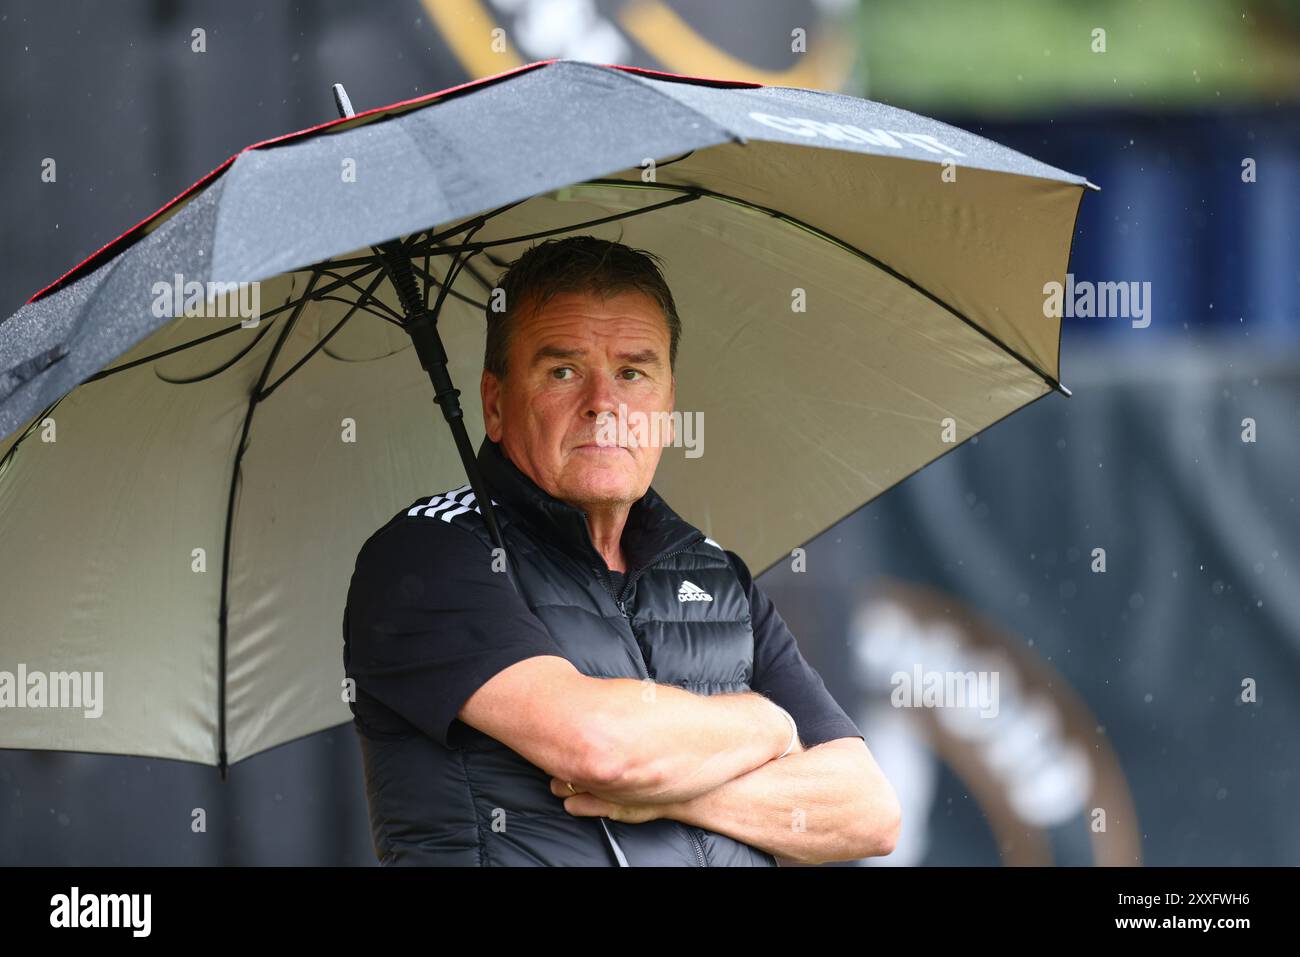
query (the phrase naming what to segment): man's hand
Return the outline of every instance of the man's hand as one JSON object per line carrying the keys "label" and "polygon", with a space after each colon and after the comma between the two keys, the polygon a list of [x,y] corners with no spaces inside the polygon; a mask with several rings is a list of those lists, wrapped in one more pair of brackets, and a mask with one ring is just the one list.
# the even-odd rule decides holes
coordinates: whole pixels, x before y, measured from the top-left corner
{"label": "man's hand", "polygon": [[569,814],[579,817],[602,817],[623,823],[638,824],[662,818],[672,818],[676,803],[655,804],[643,803],[622,803],[594,794],[575,783],[571,791],[567,783],[557,778],[551,778],[551,792],[564,800],[564,807]]}

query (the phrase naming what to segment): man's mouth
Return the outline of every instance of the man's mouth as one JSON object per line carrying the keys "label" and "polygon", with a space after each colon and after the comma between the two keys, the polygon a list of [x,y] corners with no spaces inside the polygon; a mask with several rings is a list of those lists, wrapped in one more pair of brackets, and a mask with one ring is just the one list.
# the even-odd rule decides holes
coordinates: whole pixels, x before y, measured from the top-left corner
{"label": "man's mouth", "polygon": [[603,445],[596,443],[591,443],[575,447],[574,451],[589,454],[612,454],[623,452],[630,454],[630,450],[625,447],[616,445]]}

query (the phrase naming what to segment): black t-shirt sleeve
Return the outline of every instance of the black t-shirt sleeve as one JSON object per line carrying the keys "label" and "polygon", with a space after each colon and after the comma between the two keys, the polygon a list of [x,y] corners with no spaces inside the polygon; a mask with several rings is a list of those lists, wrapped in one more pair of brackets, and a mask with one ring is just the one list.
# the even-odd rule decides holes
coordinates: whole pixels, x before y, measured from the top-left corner
{"label": "black t-shirt sleeve", "polygon": [[754,583],[747,567],[736,553],[728,551],[728,555],[749,597],[755,644],[754,671],[751,688],[772,700],[790,713],[796,723],[800,740],[808,748],[839,738],[864,736],[826,688],[820,675],[802,656],[794,636],[767,595]]}
{"label": "black t-shirt sleeve", "polygon": [[413,728],[448,747],[451,729],[464,702],[494,675],[517,662],[539,655],[563,656],[560,648],[515,590],[506,572],[492,570],[492,551],[469,531],[432,518],[400,518],[370,538],[360,551],[350,585],[344,621],[344,661],[346,674],[356,682],[355,700],[351,705],[359,731],[373,737],[410,733]]}

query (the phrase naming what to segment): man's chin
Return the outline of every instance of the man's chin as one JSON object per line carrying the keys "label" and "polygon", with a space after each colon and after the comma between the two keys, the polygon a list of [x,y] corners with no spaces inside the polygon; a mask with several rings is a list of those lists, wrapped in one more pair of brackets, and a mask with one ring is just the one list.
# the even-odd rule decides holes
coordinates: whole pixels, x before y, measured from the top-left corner
{"label": "man's chin", "polygon": [[565,485],[565,498],[570,501],[580,501],[585,505],[630,503],[640,499],[644,493],[640,491],[635,480],[623,471],[610,468],[590,469],[582,476]]}

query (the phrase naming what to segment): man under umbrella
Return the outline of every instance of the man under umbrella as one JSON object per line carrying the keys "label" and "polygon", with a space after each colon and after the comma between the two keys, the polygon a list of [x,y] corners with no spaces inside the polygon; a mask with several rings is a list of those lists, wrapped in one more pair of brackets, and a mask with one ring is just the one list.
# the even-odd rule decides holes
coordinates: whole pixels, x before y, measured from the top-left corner
{"label": "man under umbrella", "polygon": [[490,299],[481,390],[486,437],[477,459],[506,548],[496,548],[470,486],[420,498],[372,535],[358,554],[344,618],[344,664],[357,689],[352,709],[362,748],[374,843],[381,863],[454,865],[749,866],[853,860],[892,852],[899,828],[899,803],[855,727],[802,656],[791,632],[740,558],[679,517],[651,487],[665,442],[644,442],[614,422],[667,416],[675,408],[675,360],[682,325],[655,256],[589,235],[537,244],[513,263],[498,283],[506,308],[496,313]]}

